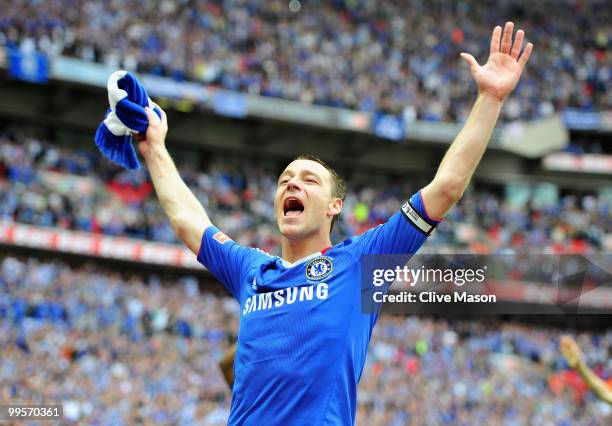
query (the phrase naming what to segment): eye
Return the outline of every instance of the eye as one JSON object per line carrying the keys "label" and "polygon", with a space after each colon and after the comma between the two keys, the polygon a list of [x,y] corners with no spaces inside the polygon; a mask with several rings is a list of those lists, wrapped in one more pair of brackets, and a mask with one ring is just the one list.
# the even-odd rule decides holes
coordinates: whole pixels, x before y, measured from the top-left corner
{"label": "eye", "polygon": [[308,183],[314,183],[314,184],[318,183],[315,179],[311,178],[307,178],[304,180]]}
{"label": "eye", "polygon": [[285,178],[279,181],[279,185],[287,184],[286,183],[290,180],[287,178]]}

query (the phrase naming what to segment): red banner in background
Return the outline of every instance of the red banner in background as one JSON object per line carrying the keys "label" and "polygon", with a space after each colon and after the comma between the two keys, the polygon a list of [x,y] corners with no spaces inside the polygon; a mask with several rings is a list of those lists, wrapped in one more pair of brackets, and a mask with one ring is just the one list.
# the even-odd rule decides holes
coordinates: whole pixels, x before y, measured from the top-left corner
{"label": "red banner in background", "polygon": [[589,173],[612,174],[612,155],[596,154],[575,154],[564,152],[558,152],[543,156],[542,163],[544,169],[550,170],[567,171],[585,173]]}
{"label": "red banner in background", "polygon": [[[198,262],[195,255],[185,247],[178,245],[141,240],[53,228],[46,228],[7,221],[0,221],[0,243],[10,245],[74,254],[140,263],[164,265],[181,268],[204,269]],[[554,305],[560,296],[556,287],[543,283],[514,280],[490,280],[486,287],[491,294],[495,294],[500,301]],[[612,289],[607,287],[591,289],[580,296],[580,306],[604,309],[612,309]],[[416,292],[416,289],[396,283],[391,291],[407,290]]]}
{"label": "red banner in background", "polygon": [[5,221],[1,221],[0,226],[0,243],[11,245],[68,253],[145,263],[165,265],[176,267],[203,269],[202,265],[198,263],[195,255],[183,246],[133,239],[94,234],[85,232],[40,227]]}

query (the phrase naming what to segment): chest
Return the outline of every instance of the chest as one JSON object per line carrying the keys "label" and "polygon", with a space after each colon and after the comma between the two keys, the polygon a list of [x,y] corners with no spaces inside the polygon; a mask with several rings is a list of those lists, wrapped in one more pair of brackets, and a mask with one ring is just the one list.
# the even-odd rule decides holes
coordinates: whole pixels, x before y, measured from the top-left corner
{"label": "chest", "polygon": [[359,303],[359,267],[350,257],[321,257],[287,269],[277,262],[267,264],[251,269],[243,278],[241,300],[241,309],[240,332],[255,337],[264,334],[268,336],[276,331],[285,333],[295,327],[321,331],[347,320]]}

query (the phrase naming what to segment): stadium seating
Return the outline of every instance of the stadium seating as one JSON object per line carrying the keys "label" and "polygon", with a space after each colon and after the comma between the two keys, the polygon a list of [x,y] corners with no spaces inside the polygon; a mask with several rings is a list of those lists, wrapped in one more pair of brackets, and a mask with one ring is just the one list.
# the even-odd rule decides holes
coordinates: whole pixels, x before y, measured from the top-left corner
{"label": "stadium seating", "polygon": [[[9,401],[36,402],[51,400],[64,400],[65,424],[134,425],[147,418],[148,424],[221,425],[227,419],[230,393],[217,367],[217,360],[238,328],[238,306],[231,298],[199,292],[195,278],[183,275],[170,285],[153,274],[147,281],[140,272],[122,274],[89,263],[75,268],[61,262],[7,256],[0,262],[0,395]],[[509,323],[437,320],[382,315],[374,332],[360,386],[357,425],[367,426],[426,424],[454,425],[459,424],[605,424],[606,413],[567,368],[557,350],[557,330]],[[605,366],[612,346],[612,331],[598,334],[580,333],[579,341],[591,365]],[[586,409],[577,411],[575,400]]]}
{"label": "stadium seating", "polygon": [[[165,242],[178,242],[157,201],[145,171],[127,172],[106,161],[99,161],[99,154],[94,150],[77,150],[58,147],[26,136],[10,137],[0,135],[0,217],[22,223],[79,230]],[[543,207],[534,205],[514,206],[500,196],[489,192],[474,191],[467,194],[434,234],[428,245],[447,251],[463,247],[483,253],[531,250],[535,251],[578,252],[602,251],[604,237],[612,232],[612,205],[608,198],[592,195],[562,197],[551,205]],[[279,237],[272,208],[277,177],[263,166],[248,168],[253,171],[247,176],[237,168],[219,161],[215,167],[200,173],[188,167],[181,168],[183,177],[205,206],[215,224],[243,245],[258,247],[271,253],[279,254]],[[395,182],[387,187],[371,186],[349,187],[343,213],[333,236],[334,242],[360,233],[383,222],[398,209],[407,196],[418,189],[415,183],[401,184]]]}
{"label": "stadium seating", "polygon": [[473,96],[469,70],[459,59],[459,52],[468,51],[481,61],[485,60],[492,26],[511,19],[526,30],[536,49],[525,75],[504,107],[503,120],[542,118],[566,107],[603,110],[611,107],[610,90],[609,32],[606,27],[612,19],[612,10],[605,0],[578,2],[568,0],[531,2],[485,0],[442,1],[342,0],[305,2],[296,14],[282,0],[172,2],[124,0],[107,2],[87,1],[72,2],[57,0],[28,1],[1,0],[0,44],[27,50],[37,48],[51,56],[66,55],[106,64],[111,67],[198,81],[234,90],[364,111],[380,110],[403,115],[408,119],[463,121],[469,111]]}
{"label": "stadium seating", "polygon": [[[426,183],[422,170],[432,165],[465,120],[477,92],[460,52],[471,52],[481,64],[487,57],[492,27],[512,19],[536,48],[517,88],[504,103],[499,129],[488,153],[494,156],[524,134],[525,122],[561,113],[571,136],[565,151],[578,154],[611,154],[608,142],[612,119],[610,2],[606,0],[291,0],[0,0],[0,79],[11,94],[1,99],[0,135],[0,401],[63,402],[65,425],[226,425],[232,395],[216,364],[235,338],[239,327],[239,307],[179,243],[157,200],[146,168],[130,173],[101,158],[91,140],[106,104],[102,89],[107,73],[122,68],[165,83],[156,100],[168,110],[177,145],[169,146],[182,177],[206,209],[212,221],[238,243],[280,255],[280,241],[272,203],[285,150],[256,151],[263,145],[279,146],[297,132],[339,140],[332,158],[379,147],[391,157],[397,152],[425,153],[421,167],[404,177],[383,161],[372,161],[350,178],[345,205],[331,238],[334,243],[384,222],[408,197]],[[609,262],[612,251],[612,198],[606,185],[609,157],[601,157],[595,170],[583,157],[571,157],[571,167],[541,167],[542,158],[500,156],[474,182],[419,252],[520,255],[517,262],[503,264],[506,281],[493,282],[486,290],[509,288],[503,301],[531,314],[549,308],[560,315],[508,321],[506,313],[458,321],[446,311],[438,318],[389,314],[397,307],[385,306],[372,335],[357,397],[357,426],[450,425],[609,425],[612,409],[597,399],[560,356],[558,342],[562,332],[576,337],[589,367],[612,384],[612,331],[603,315],[571,315],[578,293],[584,310],[609,308],[609,285],[600,292],[590,291],[609,278],[596,264],[559,263],[562,274],[551,279],[535,254],[595,253]],[[299,120],[310,108],[277,99],[363,111],[371,115],[316,107],[327,115],[349,116],[350,128],[315,120]],[[374,140],[377,115],[406,124],[399,144]],[[217,88],[267,97],[237,103],[237,108],[221,108],[236,98]],[[294,108],[281,120],[272,113],[288,103]],[[551,191],[538,197],[538,175]],[[275,103],[260,117],[258,104]],[[568,278],[570,291],[563,292],[560,278]],[[501,178],[496,174],[507,159],[509,164]],[[424,127],[421,140],[410,132]]]}

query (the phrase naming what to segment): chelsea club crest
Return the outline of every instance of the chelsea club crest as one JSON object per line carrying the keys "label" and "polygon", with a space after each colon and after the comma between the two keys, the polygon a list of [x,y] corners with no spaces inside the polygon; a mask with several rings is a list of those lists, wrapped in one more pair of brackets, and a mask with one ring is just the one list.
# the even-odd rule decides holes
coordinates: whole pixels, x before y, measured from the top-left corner
{"label": "chelsea club crest", "polygon": [[329,276],[332,271],[332,263],[330,259],[326,257],[317,257],[309,262],[306,266],[306,277],[310,280],[321,280]]}

